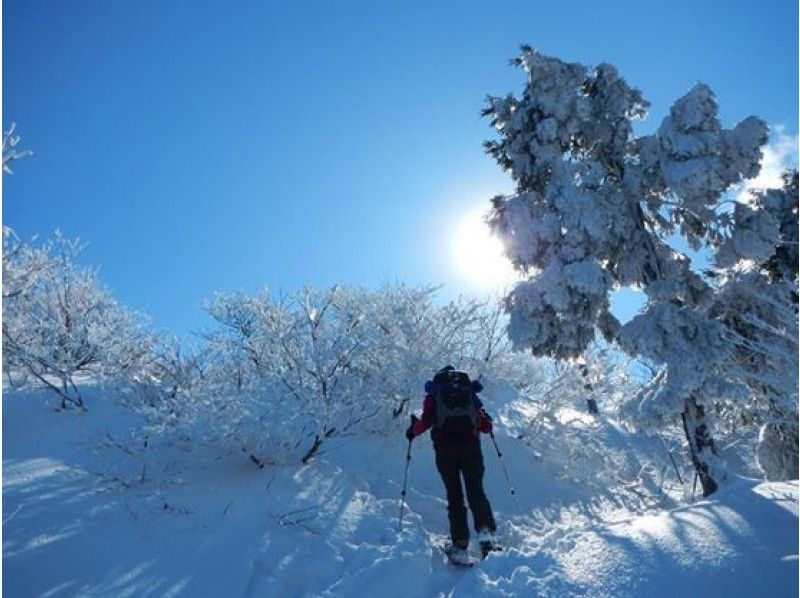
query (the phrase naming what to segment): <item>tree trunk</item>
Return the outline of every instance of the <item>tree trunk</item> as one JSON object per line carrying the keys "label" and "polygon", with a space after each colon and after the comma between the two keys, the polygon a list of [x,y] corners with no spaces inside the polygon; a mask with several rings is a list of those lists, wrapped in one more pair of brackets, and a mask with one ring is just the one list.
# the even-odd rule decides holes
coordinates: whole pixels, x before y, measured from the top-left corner
{"label": "tree trunk", "polygon": [[259,469],[263,469],[265,466],[265,462],[252,453],[248,451],[246,447],[242,448],[243,453],[247,456],[250,461],[256,465]]}
{"label": "tree trunk", "polygon": [[694,397],[690,397],[685,400],[684,410],[681,414],[684,429],[689,446],[691,459],[702,487],[704,497],[708,497],[718,489],[718,483],[714,478],[714,472],[711,463],[717,459],[717,454],[714,441],[710,434],[706,421],[704,406],[698,405]]}
{"label": "tree trunk", "polygon": [[593,386],[589,382],[584,385],[584,390],[586,390],[588,395],[586,398],[588,412],[593,415],[599,415],[599,410],[598,405],[596,399],[592,396],[593,390]]}
{"label": "tree trunk", "polygon": [[307,464],[310,459],[317,453],[323,442],[323,440],[332,436],[336,433],[336,428],[334,427],[324,431],[322,437],[316,434],[314,442],[305,455],[301,459],[302,464]]}
{"label": "tree trunk", "polygon": [[307,464],[310,459],[314,456],[320,447],[322,443],[322,441],[318,435],[315,438],[314,442],[305,455],[301,459],[302,464]]}
{"label": "tree trunk", "polygon": [[587,394],[587,398],[586,399],[588,412],[593,415],[598,415],[599,413],[598,405],[596,400],[593,396],[593,386],[589,380],[589,372],[587,367],[584,363],[580,368],[580,372],[582,376],[584,383],[583,387]]}

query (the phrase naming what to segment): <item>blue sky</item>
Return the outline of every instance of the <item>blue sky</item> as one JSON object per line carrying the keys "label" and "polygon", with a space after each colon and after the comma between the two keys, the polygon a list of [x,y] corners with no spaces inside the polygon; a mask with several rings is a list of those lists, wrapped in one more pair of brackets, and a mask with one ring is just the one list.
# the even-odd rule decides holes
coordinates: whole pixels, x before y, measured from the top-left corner
{"label": "blue sky", "polygon": [[293,289],[305,283],[378,285],[383,282],[444,283],[446,295],[476,290],[453,263],[448,221],[484,207],[491,194],[510,190],[509,178],[482,152],[481,141],[491,135],[487,120],[478,117],[485,95],[519,91],[524,78],[507,63],[522,42],[564,59],[589,63],[610,62],[653,103],[645,130],[656,127],[672,102],[699,79],[715,90],[727,126],[752,113],[797,135],[797,5],[796,1],[750,2],[365,2],[195,2],[4,0],[3,5],[3,123],[17,122],[24,146],[36,154],[17,165],[14,177],[3,177],[3,221],[24,237],[49,235],[56,229],[89,242],[82,259],[100,267],[104,281],[123,302],[152,316],[156,326],[184,333],[207,322],[199,306],[217,290]]}

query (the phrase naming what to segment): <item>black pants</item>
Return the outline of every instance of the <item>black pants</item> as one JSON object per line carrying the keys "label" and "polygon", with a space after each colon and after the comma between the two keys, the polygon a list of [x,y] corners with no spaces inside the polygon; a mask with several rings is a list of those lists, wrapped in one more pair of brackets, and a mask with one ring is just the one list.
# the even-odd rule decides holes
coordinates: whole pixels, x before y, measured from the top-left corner
{"label": "black pants", "polygon": [[476,531],[488,530],[495,531],[496,527],[491,508],[483,489],[484,462],[479,442],[460,445],[441,445],[436,447],[436,466],[443,480],[446,490],[451,539],[454,545],[466,545],[470,539],[461,481],[463,475],[467,498],[472,514]]}

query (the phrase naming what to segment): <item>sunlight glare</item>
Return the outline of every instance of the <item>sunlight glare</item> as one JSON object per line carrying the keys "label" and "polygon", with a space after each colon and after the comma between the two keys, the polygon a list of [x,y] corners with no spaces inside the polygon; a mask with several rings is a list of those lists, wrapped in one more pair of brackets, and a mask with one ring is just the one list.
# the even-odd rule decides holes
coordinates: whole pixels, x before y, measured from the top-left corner
{"label": "sunlight glare", "polygon": [[452,259],[460,275],[474,288],[484,291],[499,290],[519,278],[508,259],[504,255],[502,242],[490,233],[490,229],[483,220],[484,211],[474,211],[465,216],[456,227],[451,246]]}

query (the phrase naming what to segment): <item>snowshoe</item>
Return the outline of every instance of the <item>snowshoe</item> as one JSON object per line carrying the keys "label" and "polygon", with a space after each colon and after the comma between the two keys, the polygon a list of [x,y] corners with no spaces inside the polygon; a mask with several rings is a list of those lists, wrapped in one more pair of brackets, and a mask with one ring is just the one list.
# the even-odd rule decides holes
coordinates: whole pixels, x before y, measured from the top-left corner
{"label": "snowshoe", "polygon": [[495,538],[493,533],[488,531],[481,531],[478,535],[478,543],[481,551],[482,559],[485,559],[492,552],[498,552],[502,551],[502,548]]}
{"label": "snowshoe", "polygon": [[500,552],[504,549],[496,542],[491,542],[488,541],[479,543],[482,557],[484,560],[492,552]]}
{"label": "snowshoe", "polygon": [[457,567],[467,568],[473,566],[475,562],[469,555],[467,549],[458,547],[451,545],[447,545],[444,550],[444,553],[447,558],[449,563]]}

